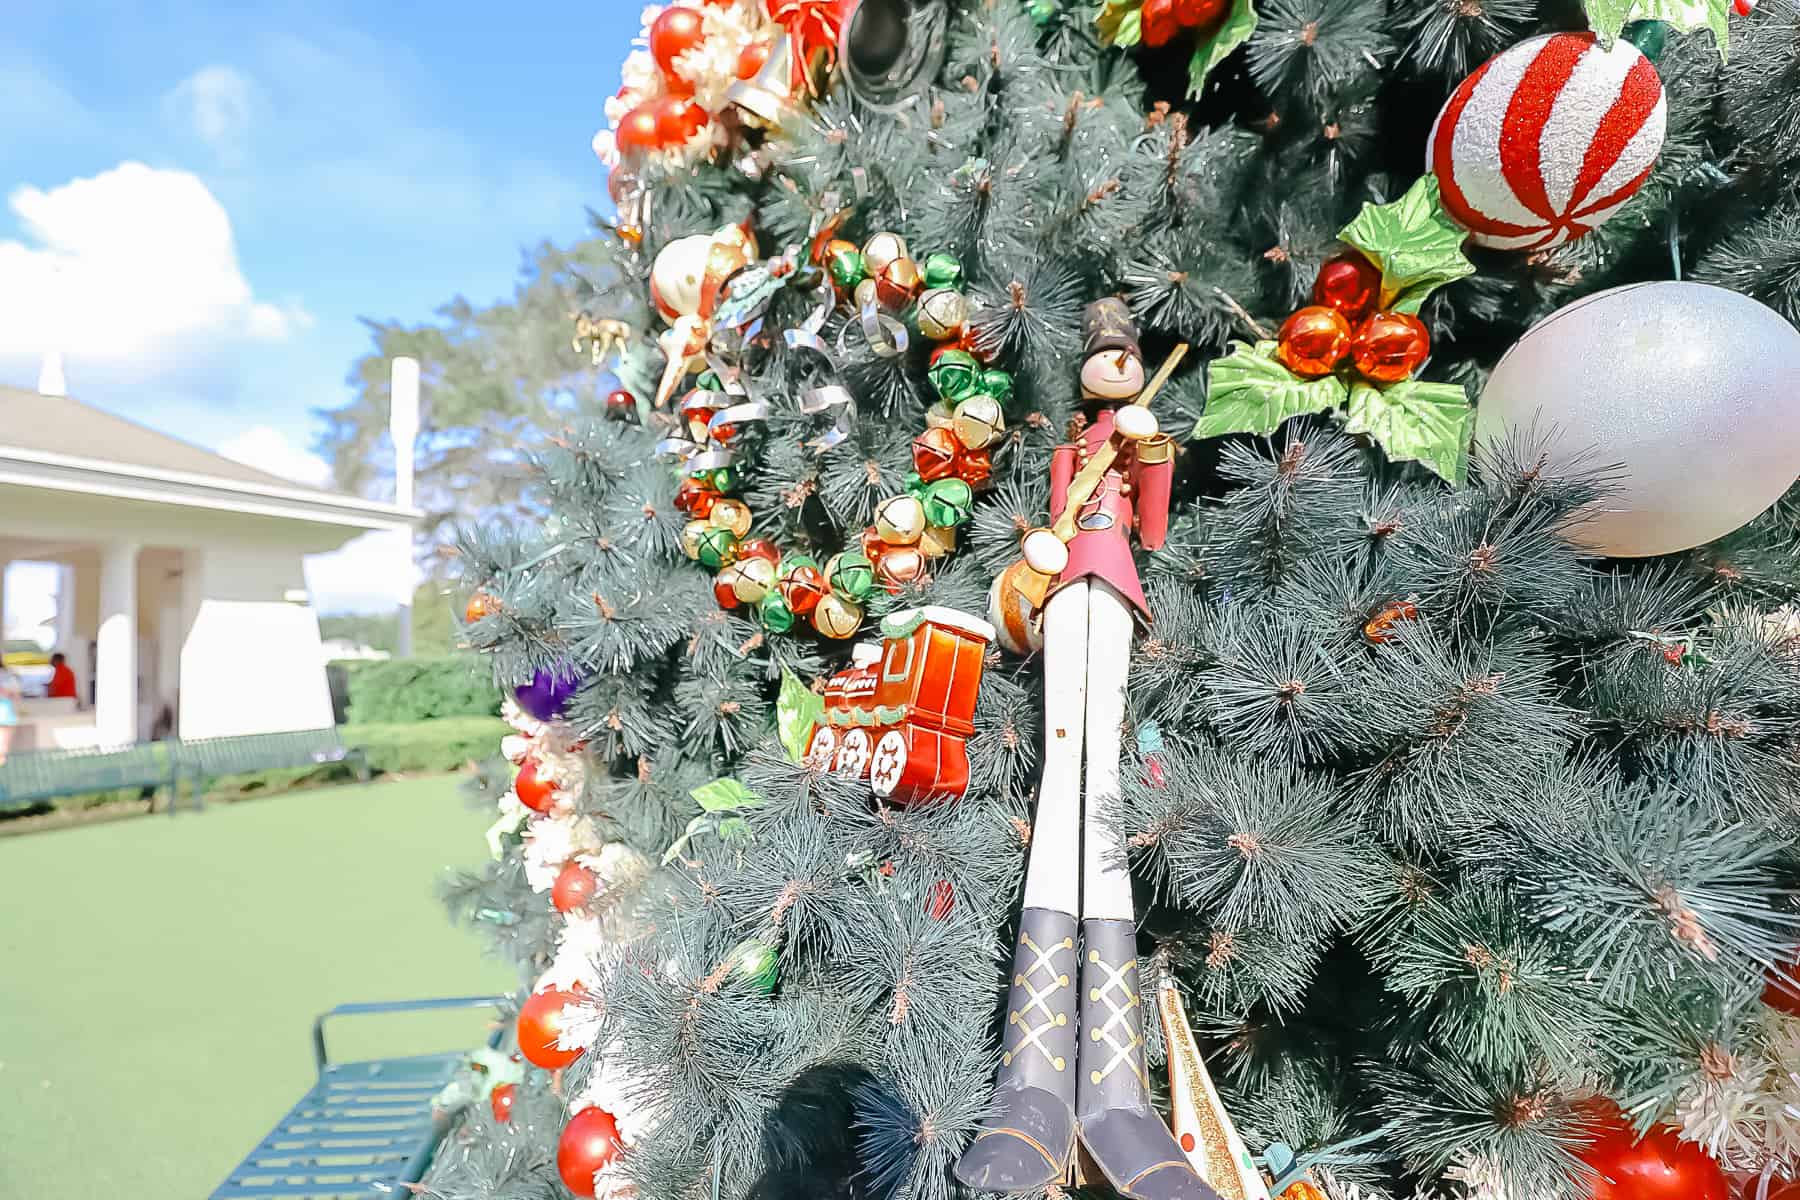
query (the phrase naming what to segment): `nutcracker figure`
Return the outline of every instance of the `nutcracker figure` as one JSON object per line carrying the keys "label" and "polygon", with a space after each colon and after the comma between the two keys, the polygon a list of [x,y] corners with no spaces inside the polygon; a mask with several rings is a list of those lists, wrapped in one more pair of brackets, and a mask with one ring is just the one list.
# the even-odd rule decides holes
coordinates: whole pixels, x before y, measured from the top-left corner
{"label": "nutcracker figure", "polygon": [[1123,301],[1110,298],[1091,303],[1084,315],[1085,357],[1080,383],[1088,410],[1053,456],[1051,509],[1056,518],[1054,554],[1027,538],[1025,574],[1052,575],[1042,616],[1046,747],[992,1116],[957,1163],[957,1178],[978,1191],[1017,1192],[1043,1188],[1067,1177],[1078,1139],[1118,1193],[1133,1200],[1218,1200],[1200,1178],[1150,1100],[1144,1055],[1143,1018],[1130,876],[1114,831],[1095,817],[1103,800],[1117,795],[1125,687],[1135,621],[1151,620],[1131,551],[1131,531],[1147,551],[1161,547],[1166,532],[1174,447],[1144,404],[1179,359],[1175,355],[1148,389],[1134,321]]}

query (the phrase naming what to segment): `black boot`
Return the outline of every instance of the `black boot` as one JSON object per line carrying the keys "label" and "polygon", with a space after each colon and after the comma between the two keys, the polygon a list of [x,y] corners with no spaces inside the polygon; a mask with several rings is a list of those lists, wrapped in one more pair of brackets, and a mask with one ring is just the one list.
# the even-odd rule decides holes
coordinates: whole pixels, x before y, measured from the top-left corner
{"label": "black boot", "polygon": [[1008,1016],[992,1112],[955,1166],[955,1175],[965,1186],[982,1191],[1007,1193],[1036,1190],[1064,1180],[1071,1163],[1075,1138],[1076,1009],[1074,988],[1077,972],[1075,916],[1050,909],[1028,908],[1023,911],[1008,1004]]}
{"label": "black boot", "polygon": [[1143,1021],[1134,924],[1127,920],[1090,919],[1082,922],[1083,941],[1078,1115],[1081,1141],[1116,1191],[1129,1200],[1220,1200],[1193,1170],[1164,1120],[1150,1102],[1144,1055]]}

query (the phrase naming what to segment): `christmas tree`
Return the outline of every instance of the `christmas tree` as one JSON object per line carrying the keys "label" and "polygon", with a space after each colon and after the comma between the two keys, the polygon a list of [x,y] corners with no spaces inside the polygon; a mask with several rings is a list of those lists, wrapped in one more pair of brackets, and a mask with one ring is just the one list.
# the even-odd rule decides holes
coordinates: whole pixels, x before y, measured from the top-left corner
{"label": "christmas tree", "polygon": [[1785,491],[1800,471],[1800,272],[1800,13],[1790,0],[1537,4],[1519,0],[689,0],[652,10],[599,139],[615,201],[574,336],[618,391],[551,429],[529,487],[531,523],[464,534],[465,643],[490,661],[519,733],[481,784],[500,812],[487,871],[454,882],[450,901],[520,967],[522,1058],[452,1132],[426,1184],[441,1197],[941,1197],[1082,1187],[1140,1197],[1505,1198],[1778,1195],[1800,1168],[1800,993],[1792,985],[1800,746],[1800,527]]}

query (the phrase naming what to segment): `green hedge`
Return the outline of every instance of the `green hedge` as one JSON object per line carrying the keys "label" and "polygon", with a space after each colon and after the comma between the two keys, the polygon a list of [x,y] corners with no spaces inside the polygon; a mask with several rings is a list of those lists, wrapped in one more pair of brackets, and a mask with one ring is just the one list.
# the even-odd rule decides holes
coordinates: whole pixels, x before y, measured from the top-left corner
{"label": "green hedge", "polygon": [[348,701],[347,722],[353,725],[407,722],[466,716],[498,716],[501,697],[491,678],[473,656],[450,657],[345,663]]}
{"label": "green hedge", "polygon": [[[454,772],[498,753],[501,740],[511,729],[497,717],[467,716],[415,722],[348,726],[341,730],[346,745],[362,749],[375,776],[391,774],[433,774]],[[354,779],[354,770],[346,764],[324,764],[309,767],[263,771],[214,779],[206,799],[228,800],[313,787]]]}

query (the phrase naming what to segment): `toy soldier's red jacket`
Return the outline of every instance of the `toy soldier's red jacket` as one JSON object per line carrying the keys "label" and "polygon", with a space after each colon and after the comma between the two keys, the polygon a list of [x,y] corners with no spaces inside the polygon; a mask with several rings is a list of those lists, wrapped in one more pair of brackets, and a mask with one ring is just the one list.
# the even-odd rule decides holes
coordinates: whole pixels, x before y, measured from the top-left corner
{"label": "toy soldier's red jacket", "polygon": [[[1104,579],[1124,597],[1147,623],[1151,618],[1133,558],[1129,536],[1134,526],[1144,550],[1158,550],[1166,540],[1170,492],[1174,466],[1169,439],[1160,436],[1141,445],[1121,438],[1119,454],[1076,519],[1077,532],[1068,545],[1069,563],[1058,579],[1058,585],[1089,577]],[[1062,515],[1071,481],[1088,459],[1113,436],[1115,409],[1103,408],[1086,426],[1078,443],[1065,443],[1052,452],[1050,513],[1053,521]]]}

